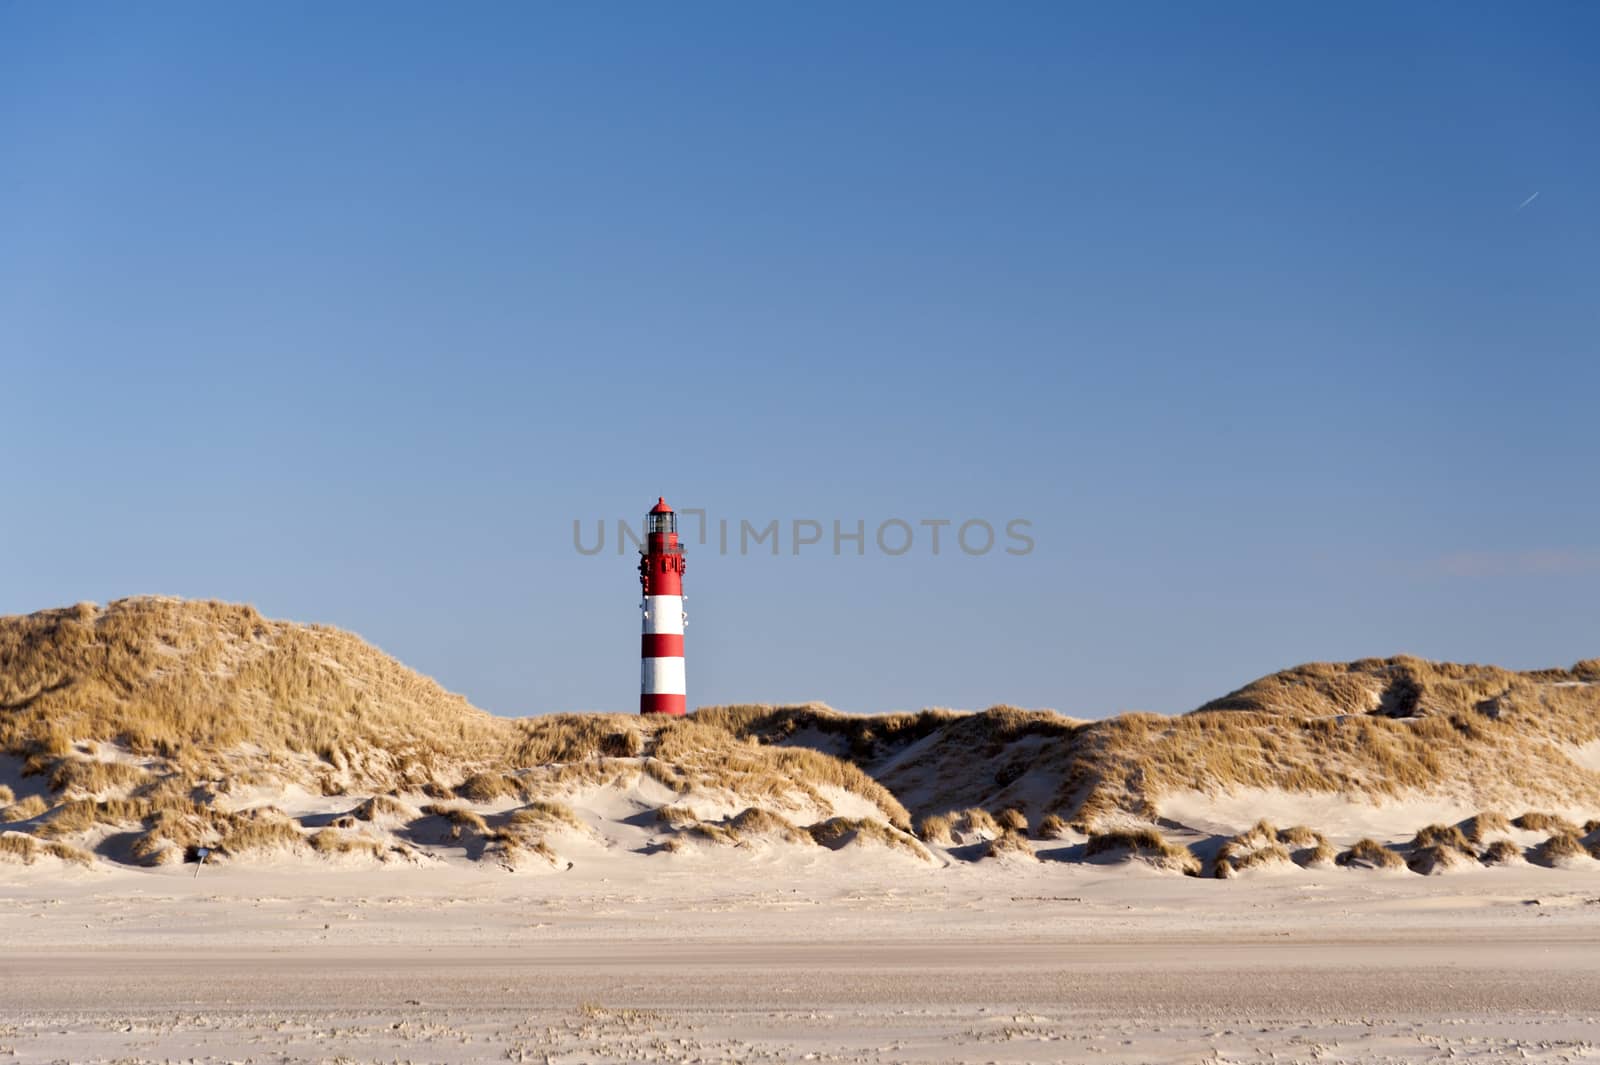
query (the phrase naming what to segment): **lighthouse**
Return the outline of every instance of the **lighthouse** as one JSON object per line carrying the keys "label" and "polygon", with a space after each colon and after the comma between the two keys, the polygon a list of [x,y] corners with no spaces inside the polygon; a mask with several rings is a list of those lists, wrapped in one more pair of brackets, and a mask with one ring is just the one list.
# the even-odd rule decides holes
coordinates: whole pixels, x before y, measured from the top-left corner
{"label": "lighthouse", "polygon": [[678,540],[677,516],[662,497],[648,514],[646,521],[646,541],[640,548],[641,558],[639,570],[643,596],[642,663],[640,713],[645,714],[666,714],[680,716],[686,714],[686,689],[683,643],[685,616],[683,608],[682,577],[685,567],[684,551]]}

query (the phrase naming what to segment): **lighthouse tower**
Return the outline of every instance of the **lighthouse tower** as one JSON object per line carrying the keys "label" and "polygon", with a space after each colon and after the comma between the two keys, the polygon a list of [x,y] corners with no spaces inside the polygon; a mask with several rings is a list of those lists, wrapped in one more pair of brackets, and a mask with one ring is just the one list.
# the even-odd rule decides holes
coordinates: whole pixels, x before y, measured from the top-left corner
{"label": "lighthouse tower", "polygon": [[642,676],[640,712],[683,716],[686,712],[686,689],[683,644],[685,616],[683,608],[682,577],[685,567],[684,551],[679,543],[676,515],[662,497],[646,517],[646,543],[641,548],[640,577],[643,595]]}

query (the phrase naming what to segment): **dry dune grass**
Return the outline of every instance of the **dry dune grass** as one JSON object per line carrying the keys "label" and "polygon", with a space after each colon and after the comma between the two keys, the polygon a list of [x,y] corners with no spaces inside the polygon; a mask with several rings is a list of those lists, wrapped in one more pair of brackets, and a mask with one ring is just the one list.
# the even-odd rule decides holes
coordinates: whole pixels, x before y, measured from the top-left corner
{"label": "dry dune grass", "polygon": [[[1406,859],[1407,867],[1414,872],[1424,875],[1434,875],[1474,864],[1477,858],[1474,842],[1460,825],[1431,824],[1420,829],[1411,841],[1411,852]],[[1493,818],[1479,815],[1469,820],[1468,825],[1473,831],[1489,831],[1493,823]]]}
{"label": "dry dune grass", "polygon": [[776,839],[795,844],[810,845],[814,843],[812,836],[780,815],[758,807],[750,807],[730,819],[729,828],[743,840],[761,838]]}
{"label": "dry dune grass", "polygon": [[1404,867],[1406,863],[1400,855],[1372,839],[1364,837],[1346,850],[1338,854],[1335,860],[1338,865],[1347,867],[1385,869],[1396,869]]}
{"label": "dry dune grass", "polygon": [[694,811],[687,807],[669,804],[659,807],[655,813],[656,819],[661,823],[673,829],[682,828],[700,822]]}
{"label": "dry dune grass", "polygon": [[405,824],[421,816],[420,810],[392,796],[386,795],[375,795],[360,804],[352,811],[352,816],[358,820],[386,824]]}
{"label": "dry dune grass", "polygon": [[1324,867],[1336,864],[1339,851],[1325,840],[1293,853],[1295,863],[1306,868],[1315,868]]}
{"label": "dry dune grass", "polygon": [[46,857],[89,867],[93,862],[93,855],[86,850],[60,842],[41,842],[26,834],[9,832],[0,835],[0,859],[30,865]]}
{"label": "dry dune grass", "polygon": [[725,846],[739,846],[742,841],[739,835],[722,822],[703,821],[694,823],[686,827],[686,831],[689,836]]}
{"label": "dry dune grass", "polygon": [[1218,878],[1230,878],[1245,870],[1280,864],[1287,865],[1293,862],[1292,854],[1284,844],[1286,836],[1314,843],[1320,841],[1320,836],[1301,825],[1290,831],[1280,831],[1264,818],[1246,831],[1226,840],[1219,849],[1214,862],[1215,874]]}
{"label": "dry dune grass", "polygon": [[34,831],[41,838],[57,838],[87,831],[101,824],[134,822],[142,819],[142,812],[125,816],[109,811],[102,813],[93,800],[73,800],[61,804],[50,811],[49,815]]}
{"label": "dry dune grass", "polygon": [[1279,841],[1279,830],[1270,822],[1264,819],[1260,819],[1249,829],[1234,837],[1234,841],[1246,846],[1263,846]]}
{"label": "dry dune grass", "polygon": [[634,759],[621,760],[602,757],[579,762],[547,764],[523,768],[516,775],[519,796],[525,800],[546,798],[563,800],[582,792],[609,787],[626,790],[639,780],[653,762],[642,763]]}
{"label": "dry dune grass", "polygon": [[488,756],[506,742],[510,724],[480,711],[350,634],[330,628],[269,621],[248,606],[146,597],[116,601],[102,608],[89,604],[0,620],[0,748],[49,759],[66,757],[74,740],[117,741],[133,751],[181,761],[192,752],[220,752],[246,743],[315,756],[341,772],[386,785],[407,774],[426,775],[428,766],[440,760]]}
{"label": "dry dune grass", "polygon": [[[1074,736],[1082,723],[1051,712],[1000,706],[976,714],[937,709],[911,714],[867,716],[843,714],[818,704],[786,707],[760,706],[707,707],[696,711],[693,720],[768,746],[810,747],[838,752],[874,777],[897,796],[921,795],[918,816],[936,815],[960,808],[1016,809],[1024,818],[1037,811],[1028,796],[1041,779],[1051,789],[1070,771],[1076,754]],[[904,758],[910,748],[917,748],[918,757]]]}
{"label": "dry dune grass", "polygon": [[309,843],[313,851],[324,856],[357,856],[380,860],[384,859],[389,847],[379,840],[333,828],[325,828],[311,835]]}
{"label": "dry dune grass", "polygon": [[932,862],[932,856],[920,842],[904,831],[875,820],[843,817],[835,817],[811,826],[806,830],[817,844],[835,850],[854,845],[877,845],[905,852],[921,860]]}
{"label": "dry dune grass", "polygon": [[1512,820],[1511,824],[1520,829],[1527,831],[1574,835],[1579,832],[1578,826],[1564,817],[1543,812],[1529,811]]}
{"label": "dry dune grass", "polygon": [[488,834],[488,824],[482,815],[467,807],[438,804],[427,804],[420,809],[425,816],[441,818],[451,826],[451,837],[459,840],[465,832],[482,836]]}
{"label": "dry dune grass", "polygon": [[1197,877],[1200,873],[1201,863],[1189,849],[1169,843],[1157,829],[1147,827],[1134,829],[1120,829],[1090,833],[1085,850],[1087,856],[1114,856],[1125,852],[1132,856],[1143,859],[1160,868],[1173,870]]}
{"label": "dry dune grass", "polygon": [[1064,819],[1057,814],[1048,814],[1039,820],[1035,833],[1036,837],[1042,840],[1057,840],[1065,837],[1068,830],[1068,826]]}
{"label": "dry dune grass", "polygon": [[1508,839],[1500,839],[1491,843],[1479,856],[1480,860],[1484,865],[1497,866],[1520,864],[1525,860],[1521,848]]}
{"label": "dry dune grass", "polygon": [[234,813],[195,804],[186,807],[173,803],[149,811],[144,818],[146,829],[131,845],[131,857],[145,864],[166,864],[192,855],[197,848],[204,847],[224,857],[237,857],[253,853],[273,852],[300,853],[307,849],[307,841],[298,824],[279,811],[267,808]]}
{"label": "dry dune grass", "polygon": [[1407,867],[1413,872],[1423,875],[1437,875],[1451,870],[1476,864],[1476,856],[1470,851],[1443,844],[1431,844],[1413,850],[1406,860]]}
{"label": "dry dune grass", "polygon": [[759,807],[750,807],[725,820],[714,822],[685,818],[683,811],[675,811],[662,818],[676,828],[689,832],[691,836],[722,845],[748,848],[760,841],[775,841],[810,846],[815,842],[811,833],[798,827],[781,815]]}
{"label": "dry dune grass", "polygon": [[[1374,678],[1371,682],[1372,713],[1340,711],[1312,715],[1317,688],[1270,689],[1273,696],[1296,695],[1286,712],[1273,700],[1233,697],[1178,719],[1126,714],[1101,731],[1090,726],[1081,740],[1094,767],[1081,774],[1080,822],[1120,809],[1151,816],[1160,793],[1176,790],[1213,791],[1255,788],[1308,792],[1340,792],[1379,799],[1404,793],[1458,789],[1483,799],[1538,794],[1549,798],[1600,797],[1600,777],[1571,762],[1558,748],[1594,739],[1600,720],[1592,692],[1522,681],[1513,686],[1513,695],[1478,709],[1393,716],[1377,711],[1385,696]],[[1331,678],[1320,710],[1333,710],[1356,682],[1354,673]],[[1415,674],[1422,666],[1414,663],[1380,669]],[[1061,794],[1057,802],[1069,807],[1072,795]],[[1451,684],[1429,689],[1453,693]],[[1527,772],[1533,762],[1541,764],[1539,773]]]}
{"label": "dry dune grass", "polygon": [[1239,850],[1232,850],[1225,844],[1216,861],[1216,875],[1220,878],[1229,878],[1248,869],[1279,865],[1290,865],[1294,862],[1291,853],[1283,844],[1273,842],[1265,845]]}
{"label": "dry dune grass", "polygon": [[1169,846],[1164,835],[1153,828],[1115,828],[1109,832],[1091,833],[1085,853],[1091,856],[1118,851],[1139,851],[1162,852]]}
{"label": "dry dune grass", "polygon": [[1465,853],[1472,853],[1472,842],[1460,827],[1451,825],[1433,824],[1419,830],[1411,842],[1412,847],[1419,850],[1434,847],[1442,847]]}
{"label": "dry dune grass", "polygon": [[612,714],[555,714],[507,722],[512,731],[510,761],[519,766],[583,762],[598,758],[636,757],[645,752],[656,727],[656,722],[634,715]]}
{"label": "dry dune grass", "polygon": [[[923,840],[941,845],[964,844],[990,841],[1006,835],[1019,834],[1026,835],[1028,828],[1027,818],[1021,811],[1013,809],[1004,810],[998,817],[981,807],[972,807],[965,809],[926,815],[918,820],[916,835]],[[1053,831],[1064,831],[1064,824],[1058,816],[1050,824]]]}
{"label": "dry dune grass", "polygon": [[[760,807],[749,807],[731,817],[718,821],[708,821],[695,818],[691,812],[680,808],[665,807],[658,811],[658,819],[688,837],[724,846],[749,848],[760,842],[780,842],[811,847],[815,842],[811,832],[797,826],[781,815]],[[684,836],[676,836],[667,842],[670,849],[674,849]]]}
{"label": "dry dune grass", "polygon": [[982,807],[972,807],[959,811],[955,811],[948,815],[953,834],[961,842],[966,843],[992,839],[1004,834],[1006,830],[997,819]]}
{"label": "dry dune grass", "polygon": [[1492,811],[1485,811],[1477,814],[1463,822],[1460,827],[1466,837],[1475,844],[1483,844],[1491,834],[1509,832],[1512,826],[1510,822],[1503,814]]}
{"label": "dry dune grass", "polygon": [[[568,826],[563,812],[559,809],[528,809],[513,811],[497,830],[483,831],[471,830],[458,837],[470,854],[475,847],[477,860],[494,863],[511,873],[531,868],[552,869],[563,864],[559,854],[546,837],[551,830],[565,830]],[[455,831],[463,832],[459,825]]]}
{"label": "dry dune grass", "polygon": [[[900,796],[917,795],[916,812],[925,819],[963,805],[1059,816],[1085,832],[1118,814],[1155,819],[1162,794],[1182,790],[1213,792],[1252,788],[1347,794],[1375,801],[1414,792],[1447,792],[1470,801],[1600,801],[1600,775],[1581,766],[1568,754],[1574,746],[1600,739],[1600,687],[1591,661],[1567,670],[1511,671],[1398,657],[1342,663],[1314,663],[1270,675],[1182,717],[1130,714],[1086,723],[1046,712],[1000,707],[972,715],[941,711],[860,718],[819,707],[740,706],[701,709],[695,719],[764,743],[808,743],[839,748]],[[1049,789],[1047,802],[1029,805],[1041,788]]]}
{"label": "dry dune grass", "polygon": [[946,724],[966,716],[950,711],[933,710],[920,712],[870,716],[844,714],[822,705],[813,703],[799,706],[743,705],[699,708],[692,717],[695,721],[727,732],[741,739],[754,739],[765,744],[780,743],[806,731],[840,740],[855,762],[870,761],[882,750],[898,750],[931,734]]}
{"label": "dry dune grass", "polygon": [[0,823],[14,823],[33,819],[45,813],[49,808],[48,802],[38,795],[30,795],[22,800],[11,803],[0,810]]}
{"label": "dry dune grass", "polygon": [[548,830],[570,830],[587,833],[589,827],[568,804],[550,800],[534,800],[524,806],[509,812],[508,823],[514,825],[535,826]]}
{"label": "dry dune grass", "polygon": [[50,789],[66,794],[95,795],[136,787],[149,781],[152,776],[141,767],[124,763],[68,757],[56,762],[49,779]]}
{"label": "dry dune grass", "polygon": [[52,809],[34,831],[41,840],[57,840],[102,828],[125,828],[134,825],[142,829],[130,849],[131,858],[143,864],[163,864],[205,845],[225,857],[278,848],[299,851],[305,837],[287,814],[267,807],[234,813],[160,789],[150,795],[108,800],[67,800]]}
{"label": "dry dune grass", "polygon": [[944,846],[954,842],[953,832],[954,827],[952,817],[947,814],[930,814],[918,819],[916,826],[916,834],[923,841]]}
{"label": "dry dune grass", "polygon": [[1553,867],[1560,866],[1592,857],[1591,853],[1575,832],[1557,831],[1533,849],[1531,859],[1538,864]]}
{"label": "dry dune grass", "polygon": [[1037,860],[1033,846],[1022,831],[1009,830],[987,843],[983,857],[994,859],[1019,859],[1027,861]]}
{"label": "dry dune grass", "polygon": [[1215,875],[1219,878],[1230,878],[1245,870],[1280,864],[1289,865],[1293,860],[1291,853],[1282,841],[1288,836],[1315,841],[1321,838],[1301,826],[1290,832],[1280,831],[1264,818],[1244,832],[1226,840],[1218,850],[1214,863]]}
{"label": "dry dune grass", "polygon": [[1323,834],[1305,825],[1297,825],[1278,831],[1277,836],[1278,842],[1295,847],[1314,847],[1327,843]]}
{"label": "dry dune grass", "polygon": [[509,871],[519,871],[533,864],[546,868],[556,867],[562,864],[559,853],[543,838],[532,838],[510,834],[500,834],[489,841],[483,855]]}
{"label": "dry dune grass", "polygon": [[1201,707],[1200,711],[1265,712],[1307,718],[1335,715],[1380,715],[1397,718],[1483,713],[1492,716],[1506,710],[1520,698],[1539,697],[1541,685],[1585,679],[1576,671],[1587,666],[1581,662],[1572,671],[1555,669],[1519,673],[1491,666],[1435,662],[1406,655],[1387,659],[1366,659],[1345,663],[1310,663],[1264,677]]}
{"label": "dry dune grass", "polygon": [[475,803],[487,803],[509,796],[519,796],[522,792],[517,778],[501,772],[479,771],[471,775],[454,789],[454,795]]}
{"label": "dry dune grass", "polygon": [[673,786],[678,790],[722,791],[745,798],[777,800],[800,795],[826,809],[831,805],[819,789],[831,786],[863,797],[875,805],[889,823],[903,830],[910,830],[910,815],[893,794],[857,766],[812,749],[762,745],[744,741],[727,731],[692,719],[677,719],[659,724],[654,731],[653,758],[674,767]]}

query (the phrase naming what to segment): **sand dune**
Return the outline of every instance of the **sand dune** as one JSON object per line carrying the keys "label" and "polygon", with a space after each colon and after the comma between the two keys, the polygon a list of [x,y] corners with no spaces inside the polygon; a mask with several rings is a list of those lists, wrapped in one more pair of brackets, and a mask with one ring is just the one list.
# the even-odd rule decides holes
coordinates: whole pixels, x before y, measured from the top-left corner
{"label": "sand dune", "polygon": [[[710,707],[677,722],[604,714],[507,719],[483,713],[346,632],[263,619],[249,607],[148,597],[0,619],[0,858],[13,867],[47,863],[151,868],[182,863],[303,863],[331,868],[480,866],[523,875],[560,872],[611,853],[649,864],[697,861],[709,847],[750,859],[807,861],[857,850],[938,870],[992,862],[1090,863],[1234,878],[1333,863],[1340,869],[1396,868],[1429,875],[1521,860],[1543,868],[1589,864],[1600,851],[1600,663],[1528,673],[1400,659],[1299,667],[1262,679],[1180,718],[1136,713],[1094,722],[1007,707],[880,716],[845,715],[823,707]],[[1497,835],[1418,841],[1419,829],[1503,822]],[[1301,841],[1247,837],[1259,821],[1303,829]]]}

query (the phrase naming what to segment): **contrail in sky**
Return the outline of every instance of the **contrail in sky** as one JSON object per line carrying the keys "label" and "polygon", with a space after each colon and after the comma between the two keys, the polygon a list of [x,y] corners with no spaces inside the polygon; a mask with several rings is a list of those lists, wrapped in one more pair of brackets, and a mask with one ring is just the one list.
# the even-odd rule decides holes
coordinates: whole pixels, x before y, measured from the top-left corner
{"label": "contrail in sky", "polygon": [[1537,191],[1519,204],[1514,213],[1519,212],[1537,199],[1540,194],[1541,193]]}

